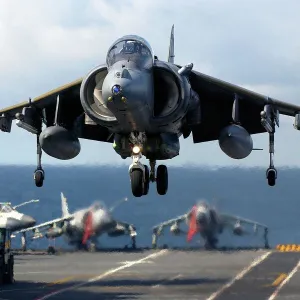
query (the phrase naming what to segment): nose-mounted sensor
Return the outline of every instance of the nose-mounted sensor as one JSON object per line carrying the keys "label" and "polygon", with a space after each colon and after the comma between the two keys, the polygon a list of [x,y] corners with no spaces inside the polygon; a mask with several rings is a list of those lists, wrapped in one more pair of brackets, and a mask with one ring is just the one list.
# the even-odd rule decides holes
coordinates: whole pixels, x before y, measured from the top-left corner
{"label": "nose-mounted sensor", "polygon": [[113,95],[117,95],[121,93],[122,90],[120,85],[115,85],[112,87],[112,91]]}

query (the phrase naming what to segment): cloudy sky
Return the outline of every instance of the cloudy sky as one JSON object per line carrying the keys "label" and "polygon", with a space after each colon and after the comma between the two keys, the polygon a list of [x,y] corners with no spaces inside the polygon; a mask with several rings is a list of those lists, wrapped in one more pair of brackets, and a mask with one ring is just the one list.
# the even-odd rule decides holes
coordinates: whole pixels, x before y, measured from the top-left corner
{"label": "cloudy sky", "polygon": [[[1,107],[5,107],[38,95],[56,87],[83,76],[92,68],[104,62],[108,47],[118,38],[126,34],[137,34],[148,40],[159,59],[167,59],[170,30],[175,23],[175,59],[178,64],[194,63],[194,68],[202,72],[284,101],[300,104],[300,22],[299,18],[300,2],[295,0],[280,1],[276,0],[218,0],[170,1],[148,0],[137,1],[123,0],[78,0],[42,1],[0,0],[0,80],[0,95]],[[193,164],[247,166],[268,166],[268,134],[254,136],[254,147],[262,147],[265,151],[255,151],[245,160],[238,161],[230,159],[220,150],[217,142],[194,145],[191,137],[187,140],[182,140],[180,156],[167,163],[171,165]],[[0,163],[36,164],[36,148],[34,136],[13,125],[11,134],[0,132],[1,154]],[[293,128],[293,118],[281,117],[281,123],[275,139],[275,165],[300,166],[300,133]],[[49,164],[130,164],[129,160],[123,161],[113,150],[111,145],[82,140],[82,152],[72,161],[60,161],[43,154],[43,162]]]}

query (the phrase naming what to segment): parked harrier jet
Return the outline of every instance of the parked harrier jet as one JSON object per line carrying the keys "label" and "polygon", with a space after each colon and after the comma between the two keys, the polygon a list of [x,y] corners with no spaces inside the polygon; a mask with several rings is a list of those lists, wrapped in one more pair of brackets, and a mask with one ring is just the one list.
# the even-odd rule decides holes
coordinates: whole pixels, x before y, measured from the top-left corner
{"label": "parked harrier jet", "polygon": [[[37,136],[37,168],[34,173],[36,186],[42,187],[45,174],[41,162],[42,150],[52,157],[63,160],[72,159],[80,153],[81,148],[79,138],[94,140],[113,144],[113,149],[124,159],[132,156],[132,163],[129,168],[132,193],[137,197],[148,194],[149,182],[156,182],[157,192],[161,195],[166,194],[168,187],[168,173],[166,165],[159,165],[156,170],[156,161],[171,159],[179,155],[180,149],[179,136],[187,138],[192,134],[194,143],[218,140],[220,148],[225,154],[234,159],[244,159],[254,150],[251,134],[267,132],[269,136],[270,163],[266,173],[269,186],[274,186],[278,174],[273,163],[275,126],[279,126],[279,114],[295,117],[294,127],[300,131],[300,106],[276,100],[206,75],[193,70],[193,62],[183,66],[174,63],[174,27],[172,27],[168,61],[161,61],[154,55],[148,42],[136,35],[126,35],[116,40],[108,49],[105,63],[90,71],[85,77],[60,87],[26,102],[0,110],[0,129],[5,132],[11,132],[12,120],[16,119],[18,126]],[[149,161],[150,169],[139,161],[143,154]]]}
{"label": "parked harrier jet", "polygon": [[15,209],[17,208],[24,205],[35,202],[37,202],[40,200],[31,200],[12,207],[10,203],[5,202],[5,203],[1,202],[0,205],[0,226],[3,227],[8,228],[13,232],[18,230],[27,228],[36,224],[36,222],[32,217],[19,212]]}
{"label": "parked harrier jet", "polygon": [[[33,232],[33,239],[45,237],[49,239],[56,238],[64,235],[67,241],[71,245],[75,245],[78,249],[87,247],[87,240],[91,241],[90,247],[95,247],[96,238],[105,233],[112,237],[120,236],[126,234],[130,235],[133,243],[133,247],[135,247],[135,240],[136,232],[134,226],[127,223],[116,221],[111,214],[116,205],[108,210],[100,203],[96,202],[90,207],[78,211],[72,214],[69,213],[68,205],[65,196],[61,192],[62,212],[62,217],[22,230],[17,233],[23,233],[22,240],[22,244],[24,251],[26,248],[26,232]],[[122,202],[127,201],[126,197]]]}
{"label": "parked harrier jet", "polygon": [[[264,229],[265,247],[268,248],[268,243],[267,236],[268,230],[267,226],[256,222],[235,216],[219,213],[203,201],[192,207],[192,209],[187,213],[157,225],[153,227],[153,239],[152,243],[153,247],[156,247],[157,237],[162,234],[164,227],[170,226],[170,231],[175,235],[187,234],[187,241],[190,242],[195,234],[199,233],[205,241],[205,247],[210,249],[215,248],[218,241],[217,236],[222,233],[225,228],[232,230],[233,234],[236,235],[241,236],[249,233],[241,224],[254,226],[254,232],[257,232],[259,226]],[[180,223],[185,222],[188,226],[188,231],[186,232],[179,228]]]}

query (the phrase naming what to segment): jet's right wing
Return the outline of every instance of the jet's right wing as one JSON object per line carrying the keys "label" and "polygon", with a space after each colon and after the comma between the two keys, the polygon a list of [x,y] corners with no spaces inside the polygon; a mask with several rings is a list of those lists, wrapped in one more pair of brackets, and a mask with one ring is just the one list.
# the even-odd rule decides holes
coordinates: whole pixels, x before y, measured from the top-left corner
{"label": "jet's right wing", "polygon": [[[47,127],[55,125],[58,122],[63,123],[65,128],[71,131],[75,131],[78,138],[88,139],[112,143],[111,134],[108,129],[92,121],[85,116],[80,97],[80,91],[83,78],[79,79],[64,85],[38,96],[29,101],[25,101],[15,105],[1,109],[0,110],[0,131],[11,133],[12,120],[19,120],[26,124],[26,128],[30,124],[30,132],[37,134],[43,123]],[[28,108],[33,108],[29,112]],[[20,114],[23,115],[20,119]]]}
{"label": "jet's right wing", "polygon": [[19,231],[15,232],[15,234],[19,233],[23,233],[32,231],[34,233],[40,230],[41,229],[42,231],[50,228],[56,225],[59,225],[65,222],[66,221],[70,221],[73,217],[73,215],[68,215],[68,216],[51,220],[40,224],[35,226],[26,228]]}
{"label": "jet's right wing", "polygon": [[116,227],[108,231],[108,235],[113,236],[118,233],[123,234],[121,233],[132,236],[136,236],[137,235],[135,226],[132,224],[125,222],[120,221],[116,221]]}
{"label": "jet's right wing", "polygon": [[181,223],[188,220],[190,213],[185,213],[187,214],[184,214],[161,223],[156,225],[153,227],[152,228],[154,233],[160,234],[164,228],[164,227],[171,226],[175,224],[179,225]]}

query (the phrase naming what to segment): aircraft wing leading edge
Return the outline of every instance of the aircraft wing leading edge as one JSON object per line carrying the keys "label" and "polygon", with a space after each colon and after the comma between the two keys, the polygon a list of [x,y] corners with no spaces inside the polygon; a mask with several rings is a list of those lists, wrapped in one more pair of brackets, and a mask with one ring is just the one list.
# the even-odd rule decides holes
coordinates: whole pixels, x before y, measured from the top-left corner
{"label": "aircraft wing leading edge", "polygon": [[[12,121],[17,119],[16,114],[21,113],[25,107],[35,106],[38,111],[43,111],[42,115],[43,122],[47,127],[53,125],[56,121],[56,109],[57,101],[59,101],[59,120],[62,121],[67,129],[73,129],[74,124],[84,122],[85,115],[80,100],[80,90],[82,79],[81,78],[59,87],[41,95],[29,101],[25,101],[20,103],[0,110],[0,130],[7,132],[11,132]],[[94,140],[111,143],[113,142],[110,133],[108,129],[98,124],[89,123],[82,126],[77,126],[76,133],[79,138],[89,139]]]}
{"label": "aircraft wing leading edge", "polygon": [[248,219],[243,218],[241,217],[228,214],[221,213],[219,216],[222,221],[223,225],[227,226],[231,226],[237,223],[238,221],[240,224],[242,223],[246,225],[250,225],[263,228],[264,229],[268,229],[268,226],[264,224]]}
{"label": "aircraft wing leading edge", "polygon": [[71,220],[73,217],[73,215],[68,215],[70,216],[55,219],[42,223],[38,225],[21,230],[15,233],[23,233],[31,231],[34,231],[38,229],[45,229],[54,225],[55,224],[62,223],[62,222]]}
{"label": "aircraft wing leading edge", "polygon": [[278,110],[279,114],[290,116],[296,116],[300,111],[300,106],[286,102],[280,101],[227,82],[221,80],[201,73],[196,71],[192,71],[190,77],[190,81],[193,89],[199,94],[202,113],[202,120],[200,124],[193,126],[192,130],[194,143],[198,143],[215,140],[219,138],[220,131],[226,126],[232,122],[232,114],[233,104],[236,96],[239,102],[239,121],[244,128],[251,134],[263,133],[267,132],[261,123],[261,112],[266,104],[272,104]]}
{"label": "aircraft wing leading edge", "polygon": [[[281,115],[294,116],[300,112],[300,106],[286,102],[280,101],[221,80],[196,71],[192,70],[189,79],[193,89],[199,94],[202,114],[202,119],[200,124],[192,126],[193,139],[194,143],[198,143],[215,140],[219,138],[220,131],[227,125],[232,122],[232,107],[236,94],[239,100],[239,118],[242,125],[250,134],[254,134],[267,132],[261,124],[261,117],[260,113],[266,104],[273,104]],[[74,81],[50,91],[33,99],[32,102],[37,108],[45,110],[44,121],[50,127],[54,122],[57,98],[59,95],[60,107],[60,115],[66,125],[71,127],[78,118],[84,116],[84,112],[80,100],[80,89],[82,78]],[[10,132],[11,128],[10,122],[16,118],[16,114],[21,112],[24,107],[30,106],[30,103],[25,101],[16,105],[5,108],[0,111],[0,130]],[[77,132],[80,138],[96,140],[106,142],[113,142],[111,138],[108,129],[99,125],[92,126],[94,132],[97,126],[97,134],[91,132],[87,124],[82,132]]]}
{"label": "aircraft wing leading edge", "polygon": [[162,222],[152,227],[153,231],[162,230],[163,228],[174,224],[177,223],[178,225],[186,220],[188,220],[187,219],[189,215],[188,213],[181,215],[177,217],[170,219],[164,222]]}

